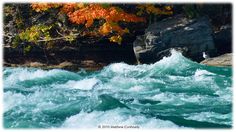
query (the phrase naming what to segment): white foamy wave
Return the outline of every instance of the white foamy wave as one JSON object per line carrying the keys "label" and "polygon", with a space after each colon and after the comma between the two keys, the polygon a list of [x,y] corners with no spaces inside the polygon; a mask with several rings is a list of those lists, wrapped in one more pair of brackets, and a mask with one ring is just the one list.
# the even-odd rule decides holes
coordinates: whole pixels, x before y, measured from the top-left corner
{"label": "white foamy wave", "polygon": [[142,115],[137,115],[131,114],[125,109],[121,109],[119,108],[117,109],[104,112],[98,111],[94,111],[90,113],[83,112],[83,111],[76,115],[70,117],[65,120],[61,127],[64,128],[98,128],[98,126],[104,126],[102,125],[111,126],[137,126],[140,128],[144,128],[148,129],[155,128],[179,128],[178,126],[173,123],[169,121],[164,121],[159,119],[153,118],[146,118],[146,117]]}
{"label": "white foamy wave", "polygon": [[198,64],[184,57],[181,53],[174,50],[171,51],[171,56],[165,57],[153,64],[145,64],[133,65],[129,65],[125,63],[115,63],[108,66],[102,73],[103,74],[107,76],[108,75],[112,75],[109,73],[116,73],[117,76],[120,75],[127,77],[132,76],[140,76],[138,75],[152,76],[163,72],[163,73],[171,71],[171,70],[176,72],[177,73],[182,73],[182,71],[187,69],[193,65],[197,65]]}
{"label": "white foamy wave", "polygon": [[90,90],[94,88],[100,81],[98,79],[94,78],[89,78],[91,79],[85,79],[78,81],[68,81],[65,85],[65,87],[68,87],[72,89],[88,90]]}
{"label": "white foamy wave", "polygon": [[186,71],[186,69],[190,69],[194,66],[199,64],[190,60],[186,58],[179,52],[175,50],[171,50],[171,56],[165,57],[164,57],[159,61],[153,64],[149,74],[151,76],[158,74],[162,74],[167,75],[165,74],[175,73],[173,74],[178,75],[182,76]]}
{"label": "white foamy wave", "polygon": [[198,64],[186,58],[179,52],[173,49],[172,51],[171,49],[171,56],[165,57],[164,57],[159,61],[154,64],[156,66],[158,66],[164,69],[173,68],[174,68],[177,69],[175,68],[186,69],[184,68],[190,66],[189,62],[190,63]]}
{"label": "white foamy wave", "polygon": [[205,70],[201,70],[197,69],[194,75],[194,79],[197,81],[210,81],[213,79],[209,76],[215,75],[215,74]]}
{"label": "white foamy wave", "polygon": [[138,85],[139,86],[134,86],[129,89],[131,91],[136,91],[137,92],[142,90],[146,88],[145,87]]}
{"label": "white foamy wave", "polygon": [[185,118],[187,119],[199,121],[203,122],[202,121],[215,123],[219,123],[219,119],[220,120],[223,120],[221,121],[220,121],[221,123],[230,125],[230,122],[224,121],[224,120],[229,118],[232,117],[232,113],[226,114],[221,114],[213,112],[202,112],[198,113],[191,113],[191,115]]}
{"label": "white foamy wave", "polygon": [[36,70],[30,70],[26,68],[16,68],[14,72],[5,79],[4,82],[5,83],[8,85],[21,81],[32,80],[36,79],[43,78],[56,75],[61,73],[64,72],[68,72],[66,71],[55,69],[47,71],[38,69]]}
{"label": "white foamy wave", "polygon": [[183,60],[184,57],[183,57],[181,53],[176,51],[177,50],[171,50],[171,56],[167,57],[163,57],[163,59],[162,59],[158,62],[156,63],[161,64],[170,65],[174,63],[174,62],[178,62],[177,63],[182,60]]}
{"label": "white foamy wave", "polygon": [[215,74],[205,70],[201,70],[197,69],[194,76],[198,77],[196,76],[209,75],[215,75]]}
{"label": "white foamy wave", "polygon": [[4,93],[4,112],[5,112],[15,107],[16,106],[17,106],[25,102],[26,101],[26,97],[24,95],[16,93],[9,92],[5,92],[7,93]]}
{"label": "white foamy wave", "polygon": [[140,74],[143,72],[144,72],[151,68],[152,65],[148,65],[144,64],[140,65],[129,65],[125,63],[113,63],[115,64],[111,64],[108,68],[109,69],[107,69],[109,73],[110,71],[114,72],[118,74],[124,74],[124,76],[126,76],[132,72],[136,72]]}
{"label": "white foamy wave", "polygon": [[150,97],[150,99],[158,101],[161,101],[163,103],[168,103],[175,102],[175,105],[179,105],[184,104],[184,101],[180,100],[180,99],[179,95],[180,95],[182,94],[177,94],[168,92],[164,93],[159,93],[155,95],[152,97]]}
{"label": "white foamy wave", "polygon": [[114,72],[121,72],[119,73],[125,72],[123,71],[130,69],[127,67],[130,67],[130,65],[123,63],[116,63],[111,65],[110,66],[111,70]]}
{"label": "white foamy wave", "polygon": [[174,75],[176,76],[170,75],[169,74],[168,78],[174,81],[179,81],[177,80],[182,81],[186,81],[190,79],[189,77],[182,76],[178,76]]}
{"label": "white foamy wave", "polygon": [[[206,96],[202,95],[187,95],[184,93],[176,93],[166,92],[164,93],[160,93],[155,95],[151,97],[150,98],[150,99],[158,101],[160,101],[164,104],[172,104],[177,105],[175,106],[182,105],[188,103],[194,103],[203,104],[209,100],[210,98]],[[201,100],[201,102],[198,101]]]}
{"label": "white foamy wave", "polygon": [[230,103],[231,101],[232,103],[232,97],[233,99],[232,92],[232,88],[230,87],[225,87],[227,88],[217,90],[215,93],[217,95],[219,95],[219,98],[224,100],[224,103],[225,101]]}

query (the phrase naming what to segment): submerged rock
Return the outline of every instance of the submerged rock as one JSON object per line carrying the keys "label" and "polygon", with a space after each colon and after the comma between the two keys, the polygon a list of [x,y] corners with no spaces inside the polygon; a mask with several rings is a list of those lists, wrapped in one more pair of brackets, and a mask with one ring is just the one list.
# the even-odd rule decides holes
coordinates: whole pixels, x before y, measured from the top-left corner
{"label": "submerged rock", "polygon": [[139,62],[144,63],[153,63],[161,59],[162,59],[162,54],[159,53],[168,49],[177,47],[187,49],[185,56],[192,59],[192,60],[199,61],[203,60],[202,53],[207,51],[211,55],[215,54],[216,50],[214,45],[213,36],[212,37],[213,32],[210,24],[208,18],[203,17],[196,19],[188,19],[181,15],[179,15],[174,17],[166,19],[151,25],[147,28],[144,35],[140,36],[134,41],[133,46],[136,57]]}
{"label": "submerged rock", "polygon": [[47,65],[39,62],[30,62],[29,65],[31,67],[43,67]]}
{"label": "submerged rock", "polygon": [[89,63],[92,61],[88,60],[84,60],[86,61],[81,61],[81,63],[75,63],[67,61],[65,61],[61,63],[57,64],[49,64],[38,62],[27,62],[20,64],[16,64],[4,62],[4,66],[7,67],[28,67],[39,68],[47,70],[52,69],[62,69],[71,71],[75,71],[76,72],[82,70],[82,69],[90,71],[100,70],[101,69],[108,64],[106,63]]}
{"label": "submerged rock", "polygon": [[213,66],[232,66],[232,53],[228,53],[217,57],[205,59],[205,60],[200,63],[203,64]]}
{"label": "submerged rock", "polygon": [[72,62],[65,61],[65,62],[60,63],[57,67],[57,68],[64,69],[78,69],[77,65],[72,63]]}

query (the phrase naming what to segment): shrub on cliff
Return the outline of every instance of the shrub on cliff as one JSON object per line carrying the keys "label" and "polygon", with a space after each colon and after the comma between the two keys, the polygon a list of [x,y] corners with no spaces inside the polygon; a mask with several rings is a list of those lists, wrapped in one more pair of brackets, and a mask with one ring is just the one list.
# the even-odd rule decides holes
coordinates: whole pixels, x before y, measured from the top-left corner
{"label": "shrub on cliff", "polygon": [[135,32],[135,30],[139,30],[139,24],[133,24],[136,23],[142,23],[151,22],[154,17],[161,15],[169,15],[173,13],[172,6],[166,5],[142,4],[107,4],[85,3],[34,3],[30,4],[4,4],[4,42],[16,47],[22,46],[27,51],[34,45],[52,47],[53,44],[63,41],[63,42],[67,41],[71,42],[80,40],[82,38],[94,38],[89,41],[95,40],[96,41],[102,38],[108,39],[112,42],[120,44],[122,43],[122,39],[124,35],[131,34]]}

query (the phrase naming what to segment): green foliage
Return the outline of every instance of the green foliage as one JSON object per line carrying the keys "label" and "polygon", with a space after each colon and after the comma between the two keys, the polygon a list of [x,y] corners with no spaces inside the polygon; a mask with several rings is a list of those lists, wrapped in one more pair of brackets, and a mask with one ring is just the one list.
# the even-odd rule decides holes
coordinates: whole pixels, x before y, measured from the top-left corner
{"label": "green foliage", "polygon": [[65,40],[70,42],[70,43],[76,39],[76,36],[75,35],[71,33],[70,35],[65,36]]}
{"label": "green foliage", "polygon": [[[4,39],[5,43],[6,43],[15,48],[24,49],[24,53],[26,53],[35,46],[42,48],[47,48],[50,46],[56,46],[57,43],[66,42],[64,41],[71,42],[80,39],[95,37],[93,38],[99,38],[99,37],[110,40],[111,42],[121,44],[122,38],[125,33],[127,36],[131,29],[134,34],[137,28],[134,27],[128,27],[129,23],[136,23],[137,27],[141,23],[146,22],[147,13],[140,17],[136,15],[137,10],[130,11],[130,7],[139,6],[135,4],[126,4],[118,4],[105,3],[101,4],[91,3],[86,4],[84,3],[43,3],[21,4],[14,4],[10,3],[4,5],[4,33],[7,39]],[[152,13],[156,13],[158,15],[164,14],[164,10],[159,11],[158,7],[154,8],[155,6],[150,5],[146,6],[144,3],[145,9],[143,12],[148,11]],[[99,41],[100,39],[94,40]]]}
{"label": "green foliage", "polygon": [[12,42],[13,49],[14,48],[16,48],[19,44],[21,40],[19,36],[20,35],[16,35]]}
{"label": "green foliage", "polygon": [[17,27],[18,28],[22,29],[24,26],[23,21],[24,20],[20,17],[16,19],[16,23]]}
{"label": "green foliage", "polygon": [[[18,47],[20,43],[22,43],[21,39],[19,35],[16,35],[14,39],[13,38],[12,46],[13,48],[17,48]],[[32,45],[31,47],[30,43],[23,43],[23,53],[25,54],[29,52],[30,52],[31,48],[32,50]]]}
{"label": "green foliage", "polygon": [[24,54],[28,53],[28,51],[29,53],[32,48],[32,46],[31,45],[27,45],[25,46],[23,52],[24,50]]}
{"label": "green foliage", "polygon": [[22,41],[37,43],[37,41],[41,39],[50,40],[51,38],[50,34],[50,30],[52,27],[53,26],[39,25],[35,25],[31,27],[26,29],[26,30],[20,33],[19,36]]}

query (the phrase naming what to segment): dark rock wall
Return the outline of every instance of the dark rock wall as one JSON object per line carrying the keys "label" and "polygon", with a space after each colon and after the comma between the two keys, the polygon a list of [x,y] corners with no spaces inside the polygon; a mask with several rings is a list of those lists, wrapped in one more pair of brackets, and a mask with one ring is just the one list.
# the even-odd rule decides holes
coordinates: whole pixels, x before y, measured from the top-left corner
{"label": "dark rock wall", "polygon": [[43,49],[37,48],[32,49],[29,53],[25,54],[21,51],[23,50],[16,49],[9,47],[5,47],[4,50],[4,61],[7,63],[19,64],[23,64],[29,62],[39,62],[49,64],[58,64],[64,61],[69,61],[77,64],[84,60],[92,60],[103,63],[125,62],[129,64],[134,64],[136,63],[136,59],[133,51],[133,47],[132,44],[121,45],[115,44],[93,44],[89,45],[87,44],[83,44],[80,46],[78,45],[77,47],[73,46],[65,46],[61,48],[55,48],[48,50],[44,51]]}
{"label": "dark rock wall", "polygon": [[189,19],[182,15],[177,15],[177,16],[160,21],[151,25],[147,28],[145,33],[143,36],[139,36],[134,43],[134,48],[135,54],[140,63],[154,63],[162,58],[159,53],[170,48],[187,48],[187,52],[185,55],[195,61],[200,61],[203,59],[202,54],[204,52],[208,52],[212,56],[216,55],[216,50],[213,39],[213,31],[210,23],[208,17],[203,17],[196,19]]}
{"label": "dark rock wall", "polygon": [[232,46],[233,48],[232,41],[232,27],[229,25],[224,25],[223,27],[222,25],[219,31],[215,32],[214,37],[214,41],[217,51],[217,55],[221,55],[227,53],[231,53],[232,51]]}

